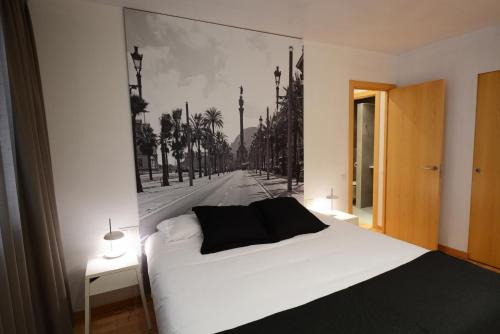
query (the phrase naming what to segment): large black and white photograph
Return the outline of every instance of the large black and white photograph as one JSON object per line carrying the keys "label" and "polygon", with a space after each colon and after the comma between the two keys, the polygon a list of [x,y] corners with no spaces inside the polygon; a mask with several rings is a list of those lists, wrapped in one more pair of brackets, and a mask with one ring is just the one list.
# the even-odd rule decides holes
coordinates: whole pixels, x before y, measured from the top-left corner
{"label": "large black and white photograph", "polygon": [[304,48],[301,39],[130,9],[124,9],[125,27],[135,171],[141,235],[150,234],[161,220],[188,212],[196,205],[246,205],[256,200],[282,196],[293,196],[302,201],[304,180],[303,109]]}

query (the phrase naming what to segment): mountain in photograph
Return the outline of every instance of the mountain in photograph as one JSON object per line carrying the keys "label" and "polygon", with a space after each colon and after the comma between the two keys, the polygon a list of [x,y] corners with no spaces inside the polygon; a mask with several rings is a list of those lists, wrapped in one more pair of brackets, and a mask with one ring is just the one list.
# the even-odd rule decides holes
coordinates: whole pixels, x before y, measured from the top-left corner
{"label": "mountain in photograph", "polygon": [[[256,127],[248,127],[243,130],[244,136],[244,145],[248,152],[250,149],[251,144],[253,135],[257,132],[258,128]],[[239,147],[240,143],[240,135],[238,134],[230,146],[231,147],[231,151],[233,154],[235,160],[236,158],[236,153]]]}

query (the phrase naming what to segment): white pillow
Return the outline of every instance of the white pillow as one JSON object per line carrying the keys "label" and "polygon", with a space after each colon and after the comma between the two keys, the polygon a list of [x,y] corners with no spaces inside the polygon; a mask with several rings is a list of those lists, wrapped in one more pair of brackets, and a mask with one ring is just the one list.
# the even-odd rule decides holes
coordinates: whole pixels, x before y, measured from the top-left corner
{"label": "white pillow", "polygon": [[157,230],[163,233],[166,237],[168,241],[177,241],[189,239],[197,236],[201,235],[201,227],[197,218],[195,214],[185,214],[176,217],[170,218],[161,222],[157,226]]}

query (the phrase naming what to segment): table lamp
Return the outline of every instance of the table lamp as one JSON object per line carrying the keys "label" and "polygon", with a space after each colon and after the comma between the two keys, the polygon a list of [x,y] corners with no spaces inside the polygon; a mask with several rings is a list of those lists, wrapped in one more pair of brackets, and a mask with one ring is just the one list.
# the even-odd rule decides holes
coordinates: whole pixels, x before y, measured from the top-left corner
{"label": "table lamp", "polygon": [[109,217],[109,232],[105,234],[104,238],[105,242],[105,249],[104,258],[111,259],[116,258],[121,256],[126,253],[125,244],[125,234],[120,231],[112,231],[111,220]]}

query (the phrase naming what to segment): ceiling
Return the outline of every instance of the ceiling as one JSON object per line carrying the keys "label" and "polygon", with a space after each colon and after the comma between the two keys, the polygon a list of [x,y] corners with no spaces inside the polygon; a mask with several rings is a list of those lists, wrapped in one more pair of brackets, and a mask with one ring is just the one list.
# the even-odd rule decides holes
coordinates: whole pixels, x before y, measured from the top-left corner
{"label": "ceiling", "polygon": [[147,10],[277,33],[302,37],[313,40],[393,54],[399,54],[433,42],[462,34],[500,23],[500,0],[324,0],[86,0],[96,2]]}

